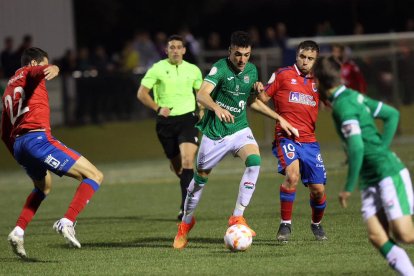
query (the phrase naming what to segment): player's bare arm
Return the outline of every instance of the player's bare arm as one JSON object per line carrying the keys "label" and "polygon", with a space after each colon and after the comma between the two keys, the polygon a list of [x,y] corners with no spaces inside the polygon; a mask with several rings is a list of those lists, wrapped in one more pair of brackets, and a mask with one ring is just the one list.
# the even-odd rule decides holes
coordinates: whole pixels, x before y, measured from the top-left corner
{"label": "player's bare arm", "polygon": [[250,106],[252,109],[268,117],[277,121],[285,132],[290,136],[291,136],[292,134],[299,138],[299,134],[297,129],[295,128],[281,116],[277,113],[275,112],[268,106],[256,97],[251,103]]}
{"label": "player's bare arm", "polygon": [[49,65],[51,66],[46,67],[43,71],[45,75],[45,79],[48,80],[50,80],[58,76],[60,70],[58,66],[54,65]]}
{"label": "player's bare arm", "polygon": [[215,86],[211,83],[206,81],[204,81],[198,93],[197,94],[197,101],[201,104],[206,108],[215,112],[216,116],[218,117],[220,121],[223,121],[227,123],[234,123],[234,116],[227,110],[222,108],[216,103],[215,103],[210,94],[213,90]]}
{"label": "player's bare arm", "polygon": [[157,114],[162,116],[167,117],[170,115],[171,109],[167,107],[161,107],[157,105],[150,95],[150,89],[142,85],[141,85],[138,90],[137,95],[138,100],[140,100],[143,104],[156,112],[157,112]]}

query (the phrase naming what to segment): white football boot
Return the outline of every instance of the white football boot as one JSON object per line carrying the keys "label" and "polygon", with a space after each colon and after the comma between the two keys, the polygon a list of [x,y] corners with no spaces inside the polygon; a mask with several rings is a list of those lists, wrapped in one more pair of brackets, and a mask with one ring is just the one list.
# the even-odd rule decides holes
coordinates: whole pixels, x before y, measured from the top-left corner
{"label": "white football boot", "polygon": [[81,248],[81,246],[80,242],[76,239],[75,234],[75,228],[74,230],[75,225],[69,220],[65,218],[61,218],[63,219],[58,220],[54,223],[53,228],[56,232],[62,234],[65,239],[70,246],[72,247]]}
{"label": "white football boot", "polygon": [[14,253],[18,256],[23,259],[27,258],[27,256],[26,252],[24,248],[24,240],[23,235],[19,235],[17,234],[15,229],[13,229],[8,236],[8,240],[11,246]]}

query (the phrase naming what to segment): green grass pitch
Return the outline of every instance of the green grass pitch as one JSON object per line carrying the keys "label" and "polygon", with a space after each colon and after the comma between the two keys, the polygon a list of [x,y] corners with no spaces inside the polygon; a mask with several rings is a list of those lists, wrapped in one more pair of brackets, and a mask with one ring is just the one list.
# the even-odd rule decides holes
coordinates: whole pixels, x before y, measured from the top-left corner
{"label": "green grass pitch", "polygon": [[[177,228],[175,220],[179,205],[179,188],[177,179],[169,169],[154,135],[153,122],[144,122],[69,129],[56,129],[54,135],[95,162],[105,175],[105,182],[79,217],[76,229],[78,238],[82,244],[82,249],[68,249],[63,238],[52,230],[53,223],[64,214],[78,183],[72,179],[53,176],[54,185],[51,193],[43,203],[34,219],[26,230],[25,245],[30,260],[23,262],[14,256],[7,242],[7,235],[13,227],[31,187],[29,179],[2,148],[0,166],[0,275],[18,274],[23,275],[41,274],[46,275],[70,274],[83,275],[95,274],[118,275],[123,274],[146,275],[356,275],[395,275],[380,254],[369,244],[361,217],[359,192],[353,193],[348,209],[341,209],[336,197],[344,182],[346,170],[342,164],[344,157],[340,144],[328,124],[321,126],[321,147],[328,173],[327,195],[328,203],[323,223],[329,242],[316,242],[310,230],[310,210],[308,192],[303,186],[299,186],[294,208],[292,240],[286,245],[279,245],[275,239],[279,221],[279,209],[278,188],[283,178],[275,173],[275,161],[266,145],[262,146],[263,164],[255,194],[245,214],[250,225],[257,233],[251,248],[247,252],[233,253],[224,248],[223,236],[227,227],[227,220],[234,207],[243,166],[240,160],[227,157],[212,173],[196,212],[197,223],[190,234],[188,247],[181,251],[173,250],[172,244]],[[414,165],[413,131],[408,127],[403,129],[406,135],[396,140],[393,147],[412,173]],[[410,256],[414,260],[414,246],[404,246]],[[92,137],[98,137],[95,142],[87,141]]]}

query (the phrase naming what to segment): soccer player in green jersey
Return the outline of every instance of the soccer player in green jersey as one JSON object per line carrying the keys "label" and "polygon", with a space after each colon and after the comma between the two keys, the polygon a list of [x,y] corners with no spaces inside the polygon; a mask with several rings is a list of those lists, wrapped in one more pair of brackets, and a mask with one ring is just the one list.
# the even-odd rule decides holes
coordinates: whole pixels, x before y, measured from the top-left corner
{"label": "soccer player in green jersey", "polygon": [[[332,103],[332,115],[338,134],[345,143],[349,158],[348,174],[344,189],[339,194],[339,200],[342,207],[347,207],[347,201],[354,189],[360,177],[359,187],[361,191],[362,205],[362,215],[367,228],[369,240],[380,252],[388,262],[391,268],[401,275],[414,275],[414,268],[405,250],[397,245],[391,236],[403,243],[414,243],[414,226],[412,221],[413,207],[413,188],[408,170],[395,154],[389,149],[390,137],[394,136],[398,121],[389,117],[398,117],[398,111],[390,107],[375,101],[345,86],[341,82],[340,72],[341,66],[333,57],[324,57],[317,60],[314,67],[314,74],[317,79],[319,94]],[[385,121],[383,135],[379,134],[374,121],[373,115],[380,115],[370,111],[374,106]]]}
{"label": "soccer player in green jersey", "polygon": [[[137,97],[143,104],[152,109],[157,113],[157,118],[156,129],[158,138],[163,147],[165,153],[170,162],[170,166],[180,179],[181,195],[181,204],[178,219],[182,219],[184,201],[187,193],[187,188],[193,176],[193,167],[195,156],[198,146],[198,130],[194,127],[199,118],[195,112],[196,106],[195,92],[200,88],[202,81],[202,75],[200,69],[196,66],[182,59],[186,51],[183,38],[177,35],[173,35],[169,37],[166,51],[168,58],[155,63],[147,72],[141,81],[141,85],[138,90]],[[149,95],[151,88],[153,91],[154,99]]]}
{"label": "soccer player in green jersey", "polygon": [[[234,211],[228,222],[229,225],[240,224],[248,226],[243,216],[244,211],[249,203],[255,189],[256,183],[258,178],[261,160],[259,149],[248,123],[246,110],[247,106],[279,122],[282,128],[290,135],[297,132],[291,125],[266,105],[257,99],[255,91],[263,90],[263,84],[258,81],[258,73],[256,67],[248,62],[251,52],[251,40],[247,33],[240,31],[232,33],[228,58],[221,59],[214,64],[204,81],[197,96],[197,100],[207,108],[203,118],[197,125],[203,134],[197,158],[195,175],[189,186],[184,208],[184,216],[178,227],[178,231],[174,241],[173,248],[182,249],[188,244],[187,235],[195,224],[194,211],[199,202],[203,189],[213,168],[228,154],[240,157],[246,167],[239,186],[239,192]],[[256,233],[252,230],[252,236]]]}

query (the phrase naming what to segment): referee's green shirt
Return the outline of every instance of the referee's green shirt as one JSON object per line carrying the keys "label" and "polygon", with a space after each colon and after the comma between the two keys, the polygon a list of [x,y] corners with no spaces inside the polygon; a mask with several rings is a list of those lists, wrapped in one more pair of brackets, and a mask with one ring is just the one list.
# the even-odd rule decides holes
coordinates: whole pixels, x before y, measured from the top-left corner
{"label": "referee's green shirt", "polygon": [[141,85],[153,90],[154,100],[159,106],[172,108],[170,116],[175,116],[184,114],[195,111],[196,107],[196,101],[193,89],[199,90],[202,82],[202,75],[200,69],[196,66],[183,60],[183,62],[179,65],[173,65],[169,63],[168,59],[164,59],[154,64],[147,72],[141,81]]}

